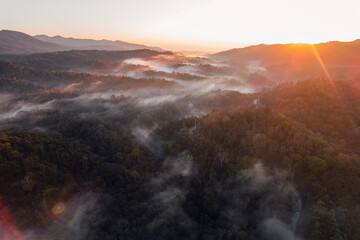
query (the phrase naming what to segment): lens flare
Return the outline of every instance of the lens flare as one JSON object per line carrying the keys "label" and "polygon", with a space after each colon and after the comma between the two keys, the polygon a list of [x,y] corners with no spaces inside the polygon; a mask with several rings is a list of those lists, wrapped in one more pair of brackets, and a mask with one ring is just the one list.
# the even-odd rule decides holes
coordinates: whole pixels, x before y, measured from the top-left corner
{"label": "lens flare", "polygon": [[7,207],[3,204],[1,195],[0,198],[0,239],[7,240],[22,240],[26,239],[22,236],[22,234],[18,229],[13,218],[10,213],[10,212]]}
{"label": "lens flare", "polygon": [[315,55],[315,56],[320,64],[325,74],[328,79],[330,84],[335,91],[336,91],[336,88],[332,78],[327,69],[322,59],[317,50],[313,44],[311,44],[312,49]]}
{"label": "lens flare", "polygon": [[63,202],[59,202],[57,203],[52,207],[51,211],[55,216],[58,215],[62,214],[65,211],[66,207],[64,203]]}
{"label": "lens flare", "polygon": [[46,189],[43,194],[43,202],[44,208],[46,211],[50,210],[51,206],[53,206],[53,202],[52,199],[56,199],[59,191],[60,191],[59,188],[55,187],[50,187]]}

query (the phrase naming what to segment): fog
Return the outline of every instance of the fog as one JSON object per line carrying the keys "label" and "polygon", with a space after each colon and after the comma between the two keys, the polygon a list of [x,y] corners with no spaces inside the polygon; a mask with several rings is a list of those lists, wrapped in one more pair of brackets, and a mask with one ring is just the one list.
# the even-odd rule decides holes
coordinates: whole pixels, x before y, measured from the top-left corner
{"label": "fog", "polygon": [[[197,106],[196,102],[215,91],[222,90],[225,97],[227,91],[233,91],[241,93],[253,93],[259,90],[257,86],[253,86],[247,81],[247,77],[240,74],[230,66],[206,56],[201,56],[181,54],[161,54],[144,58],[138,57],[119,60],[113,60],[118,64],[110,64],[106,74],[92,74],[90,66],[87,75],[66,75],[55,81],[49,80],[51,75],[43,80],[35,77],[22,77],[24,81],[36,86],[43,85],[49,87],[55,91],[59,91],[55,94],[49,93],[49,90],[45,89],[36,94],[31,92],[23,93],[14,97],[11,92],[1,92],[0,120],[15,118],[20,112],[48,109],[75,110],[71,107],[83,108],[81,112],[93,113],[89,105],[93,105],[95,100],[99,101],[96,106],[106,108],[108,114],[117,104],[105,102],[100,105],[99,100],[109,100],[111,96],[130,98],[129,102],[137,108],[147,108],[157,107],[165,104],[186,105],[188,109],[183,109],[180,117],[205,114],[218,106],[210,106],[206,108]],[[262,69],[257,62],[252,68]],[[122,100],[118,107],[125,105]]]}
{"label": "fog", "polygon": [[[162,149],[163,140],[155,131],[165,123],[184,118],[203,116],[216,109],[236,109],[246,106],[253,106],[258,96],[253,94],[263,89],[251,82],[251,75],[267,70],[258,62],[251,62],[244,68],[237,69],[223,62],[217,61],[208,56],[199,56],[180,54],[160,55],[145,57],[131,57],[124,59],[116,59],[114,63],[100,70],[82,67],[87,73],[78,73],[79,67],[71,70],[77,73],[60,72],[53,76],[55,69],[43,77],[43,71],[29,76],[18,75],[19,79],[39,90],[35,92],[24,88],[20,94],[15,94],[10,90],[3,90],[0,94],[0,129],[21,129],[51,133],[62,131],[62,122],[57,121],[58,116],[69,114],[74,118],[73,122],[89,119],[100,118],[115,123],[119,134],[127,134],[138,144],[143,146],[163,162],[158,176],[154,177],[145,187],[150,195],[150,205],[144,214],[153,220],[144,227],[143,231],[154,235],[165,226],[175,226],[180,223],[187,222],[182,227],[188,230],[187,239],[198,239],[201,226],[192,218],[184,207],[193,179],[201,173],[201,167],[193,161],[193,157],[188,153],[182,153],[175,156],[167,156]],[[212,190],[228,200],[228,205],[222,216],[230,230],[225,235],[230,237],[245,228],[248,221],[245,211],[255,196],[260,196],[258,212],[261,218],[253,232],[257,236],[262,236],[266,239],[297,239],[297,230],[299,215],[302,210],[301,200],[294,186],[286,180],[286,173],[281,171],[269,172],[260,162],[239,173],[236,179],[231,179],[233,185],[225,186],[211,186]],[[90,193],[75,196],[67,202],[65,212],[53,218],[40,229],[31,229],[22,233],[25,240],[92,239],[88,234],[91,228],[90,219],[100,213],[97,195]],[[278,209],[272,205],[275,198],[288,209]]]}

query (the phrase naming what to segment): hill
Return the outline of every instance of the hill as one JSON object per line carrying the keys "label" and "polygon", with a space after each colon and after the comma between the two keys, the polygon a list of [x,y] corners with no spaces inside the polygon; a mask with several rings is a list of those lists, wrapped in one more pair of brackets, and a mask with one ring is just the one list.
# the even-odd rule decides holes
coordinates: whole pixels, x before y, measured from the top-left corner
{"label": "hill", "polygon": [[66,50],[70,50],[68,48],[54,43],[45,42],[32,37],[31,36],[17,31],[1,30],[0,33],[0,54],[27,54],[31,53],[50,52]]}
{"label": "hill", "polygon": [[123,50],[148,49],[158,51],[164,51],[160,48],[156,47],[150,47],[145,45],[130,43],[122,41],[116,40],[118,41],[112,41],[103,39],[103,40],[84,39],[70,38],[66,38],[58,35],[52,37],[45,35],[37,35],[33,38],[43,41],[61,45],[65,46],[73,50],[106,50],[110,51]]}
{"label": "hill", "polygon": [[340,42],[336,41],[318,44],[282,44],[266,45],[264,44],[229,50],[212,55],[211,58],[221,61],[244,71],[248,71],[257,73],[276,83],[295,80],[302,80],[314,77],[327,78],[326,74],[320,63],[321,60],[331,77],[336,80],[345,79],[355,79],[360,73],[360,69],[359,65],[360,59],[360,40],[356,40],[352,42]]}
{"label": "hill", "polygon": [[147,49],[164,52],[163,49],[156,47],[150,47],[145,45],[130,43],[122,41],[98,40],[86,39],[66,38],[59,36],[50,37],[45,35],[37,35],[33,37],[27,34],[18,31],[2,30],[0,32],[0,54],[24,54],[41,53],[62,51],[75,50],[102,50],[111,51]]}

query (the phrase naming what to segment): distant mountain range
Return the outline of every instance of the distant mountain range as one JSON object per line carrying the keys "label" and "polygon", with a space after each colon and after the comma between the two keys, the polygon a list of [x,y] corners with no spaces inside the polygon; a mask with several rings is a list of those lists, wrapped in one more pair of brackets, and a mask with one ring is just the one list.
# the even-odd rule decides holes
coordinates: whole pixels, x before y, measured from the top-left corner
{"label": "distant mountain range", "polygon": [[31,53],[52,52],[56,51],[71,50],[63,46],[53,43],[41,41],[29,35],[19,32],[6,30],[2,30],[0,33],[0,54],[27,54]]}
{"label": "distant mountain range", "polygon": [[44,35],[35,35],[34,38],[42,41],[56,44],[61,45],[74,50],[112,50],[110,51],[117,50],[127,50],[144,49],[148,49],[158,51],[164,51],[163,49],[156,47],[150,47],[145,45],[135,44],[117,40],[118,41],[103,40],[83,39],[69,38],[65,38],[61,36],[57,35],[58,36],[51,37]]}
{"label": "distant mountain range", "polygon": [[31,36],[21,32],[6,30],[0,30],[0,54],[23,54],[40,53],[61,51],[78,50],[104,50],[115,51],[124,50],[147,49],[159,51],[165,51],[160,48],[156,47],[151,47],[144,45],[137,44],[121,41],[99,40],[86,39],[66,38],[59,36],[50,37],[45,35],[41,35]]}

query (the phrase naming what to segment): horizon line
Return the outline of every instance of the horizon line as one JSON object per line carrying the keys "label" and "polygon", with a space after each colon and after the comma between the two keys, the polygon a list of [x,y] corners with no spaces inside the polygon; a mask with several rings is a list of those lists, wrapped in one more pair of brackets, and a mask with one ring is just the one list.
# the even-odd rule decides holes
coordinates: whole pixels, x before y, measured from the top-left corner
{"label": "horizon line", "polygon": [[[318,44],[324,44],[333,42],[346,43],[356,42],[356,41],[360,40],[360,37],[352,40],[330,40],[326,41],[304,42],[265,42],[243,43],[239,43],[240,46],[229,46],[234,44],[212,44],[201,42],[195,42],[194,40],[193,46],[200,45],[206,45],[213,46],[208,50],[197,50],[193,47],[190,47],[190,49],[172,48],[167,48],[160,45],[155,45],[151,43],[147,43],[139,39],[125,40],[121,40],[117,38],[100,38],[84,36],[85,37],[75,37],[70,35],[64,36],[66,35],[56,34],[57,35],[43,33],[37,34],[32,35],[18,30],[6,29],[1,29],[0,31],[9,31],[22,33],[33,37],[37,36],[41,36],[41,35],[53,38],[54,37],[60,37],[68,39],[84,40],[107,41],[115,42],[118,41],[127,43],[131,44],[144,45],[145,47],[160,48],[165,51],[169,51],[181,53],[181,52],[206,53],[210,53],[226,51],[236,49],[241,49],[254,46],[265,45],[280,45],[303,44],[307,44],[311,45]],[[164,41],[175,46],[178,43],[169,41]],[[187,41],[186,44],[190,44]],[[225,45],[229,45],[226,48]],[[180,43],[177,45],[181,45]],[[223,45],[224,47],[220,46]]]}

